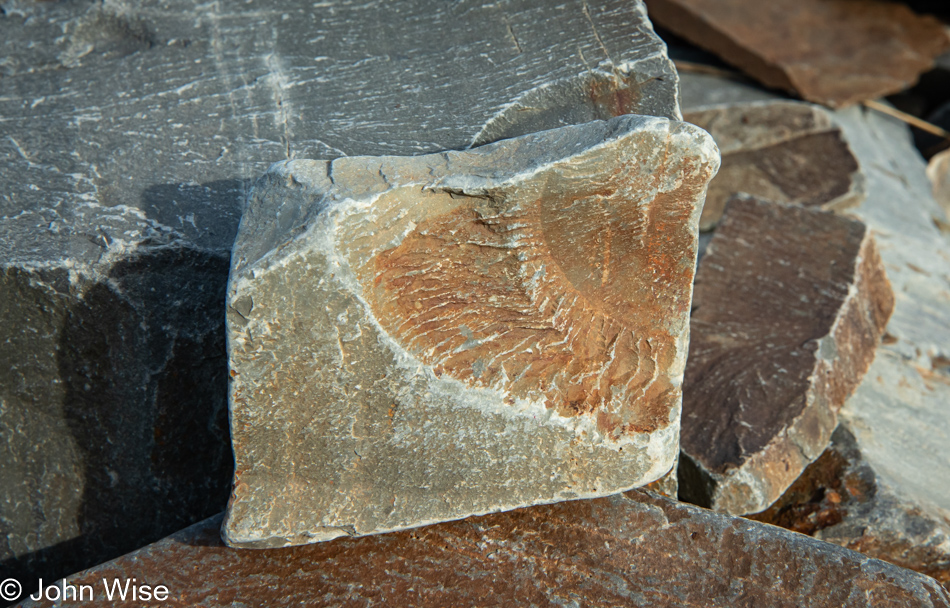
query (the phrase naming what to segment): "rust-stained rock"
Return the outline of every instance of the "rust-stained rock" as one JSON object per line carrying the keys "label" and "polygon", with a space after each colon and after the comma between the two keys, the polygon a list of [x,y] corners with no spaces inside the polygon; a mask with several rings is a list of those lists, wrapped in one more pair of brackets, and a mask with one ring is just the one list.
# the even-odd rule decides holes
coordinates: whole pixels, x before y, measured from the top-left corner
{"label": "rust-stained rock", "polygon": [[243,220],[233,254],[228,303],[232,436],[236,459],[235,481],[224,534],[232,546],[272,547],[389,531],[533,504],[610,494],[652,482],[671,469],[678,447],[678,423],[699,215],[706,186],[719,164],[713,139],[695,126],[659,118],[628,116],[516,138],[472,150],[415,157],[362,157],[279,163],[259,182]]}
{"label": "rust-stained rock", "polygon": [[941,23],[933,17],[917,15],[899,3],[880,0],[655,0],[646,0],[652,21],[711,51],[768,86],[796,93],[805,99],[834,107],[841,107],[904,90],[933,65],[934,58],[948,47],[948,38]]}
{"label": "rust-stained rock", "polygon": [[684,119],[708,131],[719,146],[722,157],[722,167],[710,184],[700,222],[700,230],[710,230],[718,222],[727,201],[735,194],[746,193],[774,202],[838,211],[855,205],[865,198],[864,180],[857,163],[840,130],[833,122],[830,113],[817,106],[795,102],[777,101],[773,102],[730,105],[690,112]]}
{"label": "rust-stained rock", "polygon": [[829,213],[742,197],[730,201],[697,272],[691,324],[691,343],[684,385],[680,495],[695,503],[733,514],[755,513],[770,506],[827,446],[837,421],[836,413],[870,367],[878,340],[893,309],[893,295],[873,239],[863,223]]}
{"label": "rust-stained rock", "polygon": [[[68,578],[69,585],[91,587],[84,601],[67,605],[100,606],[106,603],[102,580],[165,587],[169,595],[161,605],[170,608],[200,606],[416,606],[420,607],[531,606],[638,606],[690,608],[738,607],[949,607],[950,594],[926,576],[776,527],[719,514],[636,490],[626,495],[540,506],[397,533],[290,548],[252,551],[224,547],[218,534],[219,518],[212,518],[139,551]],[[127,600],[107,602],[118,608],[143,605]],[[47,601],[21,603],[22,608],[52,605]]]}
{"label": "rust-stained rock", "polygon": [[832,443],[818,459],[812,463],[778,501],[764,512],[749,516],[755,520],[780,526],[838,544],[867,555],[927,574],[950,589],[950,520],[939,524],[918,508],[909,508],[900,497],[890,495],[887,489],[879,486],[873,470],[864,459],[854,437],[846,426],[839,426],[832,436]]}

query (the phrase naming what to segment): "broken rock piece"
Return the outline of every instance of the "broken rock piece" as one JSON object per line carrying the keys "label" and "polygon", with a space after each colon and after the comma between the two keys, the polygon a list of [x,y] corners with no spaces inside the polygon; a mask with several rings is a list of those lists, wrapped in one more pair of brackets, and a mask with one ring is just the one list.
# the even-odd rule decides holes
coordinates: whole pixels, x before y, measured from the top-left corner
{"label": "broken rock piece", "polygon": [[[824,608],[891,607],[950,608],[950,596],[932,578],[779,528],[715,513],[635,490],[624,495],[534,507],[396,533],[286,549],[243,551],[223,546],[219,534],[220,517],[209,519],[133,553],[68,578],[71,586],[90,586],[96,597],[69,603],[79,606],[103,606],[102,581],[134,581],[133,585],[165,586],[169,593],[162,605],[171,608],[198,606],[273,605],[357,607],[371,605],[432,607],[519,606],[649,606],[675,608],[732,608],[736,606]],[[51,606],[52,601],[22,603],[21,608]],[[108,604],[120,608],[142,606],[128,600]]]}
{"label": "broken rock piece", "polygon": [[[950,396],[950,309],[950,278],[945,271],[950,260],[950,242],[936,220],[945,216],[932,194],[923,159],[915,148],[907,124],[888,116],[854,107],[835,112],[836,122],[841,126],[866,175],[868,196],[853,212],[873,230],[895,295],[895,308],[873,362],[862,383],[838,413],[839,424],[860,454],[852,457],[847,449],[839,450],[849,461],[843,470],[869,472],[873,477],[867,491],[857,491],[854,500],[840,492],[842,509],[825,509],[830,500],[815,510],[815,522],[830,526],[814,532],[817,537],[948,580],[950,561],[950,471],[950,418],[946,414]],[[757,101],[770,94],[729,80],[683,74],[683,107],[694,108],[731,101]],[[836,430],[831,449],[844,445]],[[835,513],[842,516],[841,522],[833,525]],[[789,504],[784,497],[777,504]]]}
{"label": "broken rock piece", "polygon": [[832,436],[832,443],[818,459],[807,467],[803,473],[778,501],[764,512],[750,516],[754,520],[781,526],[929,575],[950,589],[950,519],[934,519],[925,511],[908,504],[905,497],[894,495],[886,485],[880,483],[875,471],[864,458],[854,436],[845,425],[839,425]]}
{"label": "broken rock piece", "polygon": [[717,55],[768,86],[796,93],[805,99],[834,107],[841,107],[903,90],[915,82],[920,74],[932,67],[935,57],[948,48],[948,38],[941,23],[933,17],[917,15],[899,3],[880,0],[775,0],[768,2],[753,0],[646,0],[653,21]]}
{"label": "broken rock piece", "polygon": [[700,230],[711,230],[719,220],[727,201],[735,194],[746,193],[774,202],[831,210],[839,210],[859,204],[865,198],[864,179],[854,156],[828,111],[816,106],[795,102],[776,101],[762,103],[738,104],[709,108],[688,113],[684,119],[708,131],[719,146],[722,157],[722,167],[710,184],[700,222]]}
{"label": "broken rock piece", "polygon": [[826,447],[836,424],[836,411],[852,393],[873,360],[876,345],[894,306],[893,295],[874,242],[864,224],[832,214],[743,197],[731,201],[698,269],[694,297],[689,358],[684,383],[680,495],[692,502],[733,514],[755,513],[769,507]]}
{"label": "broken rock piece", "polygon": [[235,484],[223,533],[232,546],[272,547],[390,531],[520,506],[610,494],[654,481],[670,470],[678,449],[678,423],[699,215],[706,186],[719,164],[713,139],[695,126],[658,118],[628,116],[511,139],[470,151],[414,157],[351,157],[330,162],[294,161],[278,165],[260,181],[242,223],[234,250],[228,298],[232,438],[236,460]]}
{"label": "broken rock piece", "polygon": [[950,218],[950,150],[945,150],[932,157],[928,164],[926,172],[932,186],[933,195],[937,202],[943,209],[945,214]]}

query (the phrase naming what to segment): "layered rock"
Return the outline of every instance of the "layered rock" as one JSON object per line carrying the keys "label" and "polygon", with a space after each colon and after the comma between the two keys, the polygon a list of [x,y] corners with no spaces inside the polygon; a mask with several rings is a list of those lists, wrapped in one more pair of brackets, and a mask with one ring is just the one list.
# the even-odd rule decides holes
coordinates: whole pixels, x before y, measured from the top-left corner
{"label": "layered rock", "polygon": [[678,118],[675,73],[637,0],[577,1],[553,7],[531,0],[479,6],[422,1],[388,3],[372,9],[345,2],[215,3],[200,6],[190,1],[39,3],[8,0],[0,12],[0,306],[5,322],[0,332],[0,572],[51,579],[116,556],[222,510],[227,500],[232,459],[227,429],[227,371],[223,315],[229,255],[249,185],[275,161],[299,156],[329,158],[351,154],[415,154],[465,147],[523,133],[632,112]]}
{"label": "layered rock", "polygon": [[[871,368],[860,386],[839,412],[839,424],[853,440],[859,458],[850,467],[867,473],[871,490],[862,495],[859,506],[843,509],[841,522],[816,532],[828,540],[856,548],[872,555],[940,576],[939,564],[950,562],[950,545],[939,539],[950,537],[950,420],[946,415],[950,389],[947,346],[950,342],[950,281],[945,272],[950,256],[950,234],[938,228],[945,217],[932,195],[924,163],[913,146],[907,125],[877,113],[853,109],[835,112],[835,121],[840,125],[868,180],[867,199],[852,211],[873,229],[895,296],[895,309]],[[683,81],[684,108],[693,109],[712,104],[768,99],[769,93],[730,81],[686,74]],[[843,503],[849,498],[839,492]]]}
{"label": "layered rock", "polygon": [[[637,491],[625,495],[535,507],[397,533],[284,549],[248,551],[225,548],[218,534],[220,519],[215,517],[131,554],[68,578],[71,586],[90,585],[94,598],[70,603],[79,606],[103,605],[103,582],[134,580],[137,585],[164,586],[169,592],[163,607],[246,605],[345,606],[392,605],[469,607],[497,604],[520,606],[606,605],[714,608],[746,605],[760,607],[950,607],[950,596],[931,578],[772,526],[726,516]],[[117,608],[140,606],[128,599],[109,603]],[[49,601],[21,603],[22,608],[52,605]]]}
{"label": "layered rock", "polygon": [[669,471],[678,451],[680,384],[685,361],[698,220],[706,186],[719,164],[718,153],[709,135],[692,125],[655,118],[629,116],[512,139],[468,151],[416,157],[355,157],[331,161],[294,161],[277,165],[257,184],[235,245],[228,298],[232,433],[237,472],[224,535],[232,545],[270,547],[388,531],[528,505],[609,494],[652,482]]}
{"label": "layered rock", "polygon": [[863,223],[829,213],[742,197],[731,199],[697,271],[690,329],[690,349],[684,384],[680,495],[692,502],[734,514],[754,513],[770,506],[826,447],[837,422],[836,412],[854,390],[872,362],[878,341],[893,308],[893,295],[874,241]]}
{"label": "layered rock", "polygon": [[774,202],[828,210],[841,210],[858,204],[865,196],[863,176],[851,151],[828,112],[813,105],[792,102],[777,101],[773,102],[721,106],[687,113],[684,119],[708,131],[717,143],[722,156],[722,166],[709,188],[700,222],[700,230],[710,231],[719,220],[727,201],[735,194],[746,193]]}
{"label": "layered rock", "polygon": [[804,99],[835,107],[842,107],[897,92],[913,84],[921,73],[931,68],[936,57],[948,48],[948,38],[940,21],[931,16],[918,16],[902,4],[880,0],[779,0],[768,2],[753,0],[647,0],[651,18],[659,25],[718,55],[767,86],[795,93]]}

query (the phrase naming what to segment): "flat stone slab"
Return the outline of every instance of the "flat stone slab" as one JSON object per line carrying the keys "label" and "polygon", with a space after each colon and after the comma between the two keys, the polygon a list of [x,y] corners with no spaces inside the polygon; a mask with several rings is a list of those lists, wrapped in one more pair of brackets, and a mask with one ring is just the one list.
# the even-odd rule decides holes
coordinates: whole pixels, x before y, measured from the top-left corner
{"label": "flat stone slab", "polygon": [[[293,548],[253,551],[224,547],[218,534],[219,518],[212,518],[131,554],[68,578],[74,587],[89,586],[85,601],[69,602],[78,606],[101,606],[106,598],[102,581],[166,587],[169,596],[160,604],[168,607],[256,605],[333,606],[482,606],[499,604],[518,606],[639,606],[712,608],[737,606],[814,608],[821,607],[950,607],[950,595],[931,578],[781,528],[730,517],[635,490],[627,495],[541,506],[397,533]],[[126,600],[108,603],[117,608],[143,605],[130,601],[131,590]],[[46,600],[19,604],[23,608],[53,605]]]}
{"label": "flat stone slab", "polygon": [[228,301],[232,433],[237,471],[224,534],[229,545],[271,547],[389,531],[534,504],[605,495],[652,482],[670,470],[678,451],[680,384],[686,355],[691,287],[697,248],[697,224],[706,186],[718,167],[719,156],[711,137],[693,125],[652,117],[628,116],[511,139],[470,151],[413,157],[360,157],[323,161],[294,161],[277,165],[257,184],[234,247]]}
{"label": "flat stone slab", "polygon": [[744,193],[774,202],[828,210],[842,210],[860,203],[865,197],[864,178],[852,153],[829,112],[817,106],[794,102],[776,101],[772,102],[727,105],[687,113],[683,118],[711,133],[722,154],[722,167],[709,186],[699,228],[704,231],[711,230],[719,220],[727,201],[736,194]]}
{"label": "flat stone slab", "polygon": [[[933,196],[923,162],[904,123],[875,112],[850,109],[834,113],[868,180],[867,199],[851,211],[872,228],[895,295],[895,308],[873,364],[855,393],[839,411],[839,425],[852,437],[859,454],[857,469],[869,472],[872,490],[838,512],[845,515],[840,523],[815,532],[824,539],[940,576],[941,568],[950,558],[950,519],[950,419],[946,414],[950,396],[950,350],[950,279],[946,271],[950,258],[950,232],[939,227],[947,218]],[[771,93],[722,79],[683,74],[684,108],[697,109],[713,104],[775,98]],[[839,443],[835,434],[832,447]]]}
{"label": "flat stone slab", "polygon": [[918,15],[899,3],[877,0],[779,0],[768,2],[753,0],[647,0],[651,19],[663,27],[714,53],[767,86],[795,93],[807,100],[834,107],[840,107],[898,92],[915,83],[920,74],[930,69],[935,60],[950,44],[941,22],[934,17]]}
{"label": "flat stone slab", "polygon": [[741,197],[731,199],[697,270],[690,328],[690,350],[684,380],[680,496],[696,503],[733,514],[755,513],[770,506],[827,446],[837,422],[836,413],[867,371],[894,305],[893,294],[873,239],[863,223],[824,212]]}
{"label": "flat stone slab", "polygon": [[249,187],[273,162],[297,157],[329,158],[358,154],[417,154],[463,148],[500,138],[633,112],[679,118],[676,75],[638,0],[578,0],[556,5],[530,0],[494,4],[416,0],[378,5],[298,0],[202,3],[186,0],[122,2],[4,0],[0,17],[0,313],[5,322],[0,329],[0,562],[3,573],[51,579],[105,561],[224,509],[232,476],[227,414],[227,365],[223,314],[230,253]]}

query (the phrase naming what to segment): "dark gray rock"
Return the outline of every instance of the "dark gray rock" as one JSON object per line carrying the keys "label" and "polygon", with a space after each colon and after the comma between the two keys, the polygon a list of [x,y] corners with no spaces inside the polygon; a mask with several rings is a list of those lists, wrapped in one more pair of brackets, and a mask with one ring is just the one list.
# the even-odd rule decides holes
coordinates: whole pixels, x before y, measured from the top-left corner
{"label": "dark gray rock", "polygon": [[487,5],[475,2],[329,3],[214,3],[198,6],[186,0],[46,3],[4,0],[0,12],[0,300],[4,323],[0,336],[0,557],[5,572],[50,578],[112,557],[223,508],[229,481],[230,456],[225,415],[226,375],[223,316],[228,257],[248,183],[274,161],[297,157],[326,158],[355,154],[412,154],[471,146],[526,132],[630,112],[678,117],[675,75],[638,2],[611,0],[558,5],[526,0]]}

